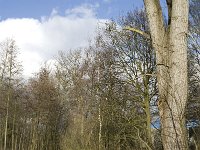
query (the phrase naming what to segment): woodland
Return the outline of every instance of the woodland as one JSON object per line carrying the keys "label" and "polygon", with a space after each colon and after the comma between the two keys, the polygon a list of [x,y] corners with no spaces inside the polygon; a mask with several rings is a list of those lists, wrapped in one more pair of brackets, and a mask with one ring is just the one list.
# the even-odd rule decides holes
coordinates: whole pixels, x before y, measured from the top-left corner
{"label": "woodland", "polygon": [[[185,63],[187,68],[187,79],[188,86],[186,93],[183,87],[179,86],[180,91],[188,96],[183,114],[184,118],[183,128],[180,132],[180,140],[178,131],[176,137],[172,135],[172,140],[177,140],[177,144],[171,148],[163,141],[167,140],[164,128],[166,124],[163,123],[161,112],[168,110],[159,108],[162,97],[160,93],[160,79],[158,75],[159,69],[157,49],[153,37],[152,21],[150,21],[148,7],[148,0],[145,0],[146,8],[138,8],[128,12],[124,15],[119,17],[117,21],[113,20],[105,24],[105,28],[99,28],[94,41],[90,43],[88,47],[79,49],[59,51],[53,68],[46,63],[42,65],[40,70],[28,79],[23,76],[23,68],[18,57],[20,51],[14,39],[7,39],[0,43],[0,149],[3,150],[164,150],[200,149],[200,12],[199,8],[200,4],[200,0],[190,0],[189,5],[189,18],[187,38],[187,62]],[[163,24],[166,29],[170,28],[169,17],[163,13]],[[174,117],[176,113],[168,107]],[[179,126],[174,125],[175,132]],[[180,79],[182,74],[177,74]],[[171,23],[173,26],[173,16]],[[184,139],[188,144],[184,144]],[[182,130],[186,131],[182,134]]]}

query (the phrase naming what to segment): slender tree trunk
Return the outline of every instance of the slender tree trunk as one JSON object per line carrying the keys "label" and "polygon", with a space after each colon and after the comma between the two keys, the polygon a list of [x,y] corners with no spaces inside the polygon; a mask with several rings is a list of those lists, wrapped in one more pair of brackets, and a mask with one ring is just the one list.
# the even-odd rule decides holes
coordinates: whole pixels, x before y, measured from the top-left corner
{"label": "slender tree trunk", "polygon": [[149,20],[152,42],[153,45],[156,51],[156,56],[157,72],[159,95],[159,112],[161,120],[162,133],[162,137],[163,145],[165,150],[187,150],[187,144],[185,122],[185,118],[184,116],[187,99],[187,92],[188,88],[187,81],[187,36],[186,36],[188,28],[188,0],[166,0],[168,5],[168,20],[169,20],[167,28],[165,28],[163,20],[162,12],[159,0],[144,0],[147,14]]}
{"label": "slender tree trunk", "polygon": [[152,134],[151,129],[151,116],[150,107],[149,94],[148,90],[146,87],[144,95],[145,107],[146,116],[147,120],[146,118],[147,125],[146,130],[147,128],[147,133],[148,143],[151,148],[153,145],[152,136],[151,132]]}
{"label": "slender tree trunk", "polygon": [[100,114],[98,114],[99,126],[99,138],[98,136],[99,140],[99,148],[97,149],[101,150],[101,146],[102,140],[101,141],[102,136],[101,138],[102,134],[101,136],[102,132],[101,134],[102,130],[102,126],[101,113],[101,105],[99,101],[99,109],[98,107],[99,111],[98,113]]}
{"label": "slender tree trunk", "polygon": [[6,116],[5,125],[4,138],[4,150],[6,150],[7,146],[7,137],[8,123],[9,109],[9,108],[10,94],[8,94],[7,102],[6,107]]}
{"label": "slender tree trunk", "polygon": [[[101,150],[102,144],[102,121],[101,117],[102,119],[101,112],[101,98],[100,100],[98,93],[99,95],[99,90],[97,87],[97,99],[99,104],[98,105],[98,114],[99,128],[98,139],[99,141],[98,146],[98,150]],[[100,81],[100,68],[99,66],[97,71],[98,73],[97,80],[99,84]],[[100,63],[100,58],[99,61]]]}
{"label": "slender tree trunk", "polygon": [[8,94],[6,108],[6,115],[5,128],[4,143],[4,150],[8,149],[7,148],[7,136],[8,126],[9,112],[9,106],[11,95],[11,84],[12,70],[12,63],[13,65],[12,61],[13,61],[12,51],[9,51],[11,56],[10,57],[8,60],[9,62],[8,61],[9,65],[9,72],[8,87]]}
{"label": "slender tree trunk", "polygon": [[14,150],[15,136],[14,131],[15,133],[16,128],[15,130],[15,126],[16,112],[16,101],[13,103],[15,103],[14,106],[15,104],[14,109],[14,113],[12,125],[12,148],[10,149]]}

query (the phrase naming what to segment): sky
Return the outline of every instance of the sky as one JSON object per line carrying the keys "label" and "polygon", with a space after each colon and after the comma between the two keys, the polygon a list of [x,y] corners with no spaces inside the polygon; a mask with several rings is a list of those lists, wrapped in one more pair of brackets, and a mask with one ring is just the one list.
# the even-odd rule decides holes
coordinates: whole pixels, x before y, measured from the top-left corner
{"label": "sky", "polygon": [[95,12],[97,18],[113,18],[117,17],[121,14],[128,11],[133,9],[135,7],[142,7],[143,3],[143,0],[0,0],[0,13],[1,19],[14,18],[34,18],[38,19],[42,16],[47,16],[51,13],[53,9],[56,9],[59,13],[61,15],[65,15],[66,8],[67,9],[72,9],[78,6],[80,6],[84,4],[88,4],[93,6],[96,7]]}
{"label": "sky", "polygon": [[109,22],[109,20],[113,19],[117,20],[120,15],[125,15],[127,12],[132,10],[137,7],[140,8],[143,6],[143,0],[39,0],[0,0],[0,42],[5,41],[5,39],[10,38],[14,39],[19,49],[19,59],[22,63],[24,70],[23,74],[27,77],[29,77],[34,73],[38,71],[41,65],[45,61],[54,62],[55,57],[60,50],[64,51],[68,51],[72,49],[75,49],[88,46],[90,40],[94,39],[97,28],[98,27],[104,26],[105,22]]}

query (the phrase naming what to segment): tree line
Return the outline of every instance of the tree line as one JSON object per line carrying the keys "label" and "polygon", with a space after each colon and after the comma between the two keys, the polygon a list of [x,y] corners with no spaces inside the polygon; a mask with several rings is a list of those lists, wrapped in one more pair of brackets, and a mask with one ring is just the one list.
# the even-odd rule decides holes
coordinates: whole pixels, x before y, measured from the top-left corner
{"label": "tree line", "polygon": [[[145,3],[146,10],[142,9],[136,9],[120,17],[118,21],[112,21],[106,24],[105,28],[99,30],[95,40],[86,48],[68,51],[69,52],[62,51],[58,52],[54,69],[51,69],[47,64],[42,66],[38,73],[28,79],[24,79],[23,74],[23,69],[18,58],[19,50],[16,42],[12,39],[8,39],[0,44],[1,51],[0,72],[0,149],[5,150],[120,150],[137,150],[188,149],[196,149],[200,148],[199,138],[200,132],[199,122],[200,118],[200,45],[199,41],[200,37],[200,29],[199,25],[200,17],[199,8],[200,0],[190,0],[189,23],[189,31],[187,35],[183,35],[188,41],[186,50],[187,60],[186,64],[188,77],[181,81],[187,81],[189,87],[185,93],[184,87],[176,89],[180,91],[174,92],[170,89],[178,88],[172,84],[180,80],[175,79],[171,82],[173,74],[181,78],[181,74],[177,74],[168,68],[172,68],[168,63],[169,56],[165,50],[169,48],[170,30],[176,22],[173,15],[169,13],[176,3],[169,4],[173,1],[167,0],[169,16],[155,21],[161,21],[163,27],[158,33],[154,31],[154,24],[151,13],[154,8],[150,9],[152,5],[150,1],[146,0]],[[183,102],[175,103],[181,94],[188,94],[187,99]],[[175,57],[170,51],[170,60],[179,63],[180,55]],[[158,0],[157,1],[156,10],[159,18],[162,13]],[[166,39],[162,39],[162,33],[166,34]],[[157,54],[162,48],[164,49],[162,54]],[[166,46],[159,47],[162,41]],[[184,71],[183,68],[176,68],[175,72],[179,69]],[[183,120],[178,120],[181,115]],[[175,25],[175,29],[179,25]],[[170,141],[176,144],[169,143]],[[181,100],[185,98],[184,95]]]}

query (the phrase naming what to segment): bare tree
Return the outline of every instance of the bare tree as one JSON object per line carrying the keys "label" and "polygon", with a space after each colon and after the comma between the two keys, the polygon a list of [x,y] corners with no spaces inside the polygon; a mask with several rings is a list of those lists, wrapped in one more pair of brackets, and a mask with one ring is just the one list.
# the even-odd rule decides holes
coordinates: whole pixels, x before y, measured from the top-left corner
{"label": "bare tree", "polygon": [[[20,64],[17,58],[18,54],[18,49],[14,40],[12,39],[7,39],[6,41],[1,43],[1,55],[2,53],[0,68],[1,75],[0,86],[2,94],[4,93],[5,94],[3,98],[2,96],[2,100],[5,100],[6,105],[5,106],[6,112],[5,119],[4,138],[4,150],[6,150],[8,145],[12,145],[11,148],[14,149],[14,135],[16,116],[15,112],[16,104],[16,98],[14,92],[17,89],[20,82],[20,77],[22,69]],[[8,141],[8,132],[9,128],[11,131],[11,139],[12,140]],[[12,124],[12,127],[8,127],[8,124]],[[7,92],[2,92],[5,91]],[[6,101],[5,99],[6,97]],[[12,118],[12,122],[11,120]]]}

